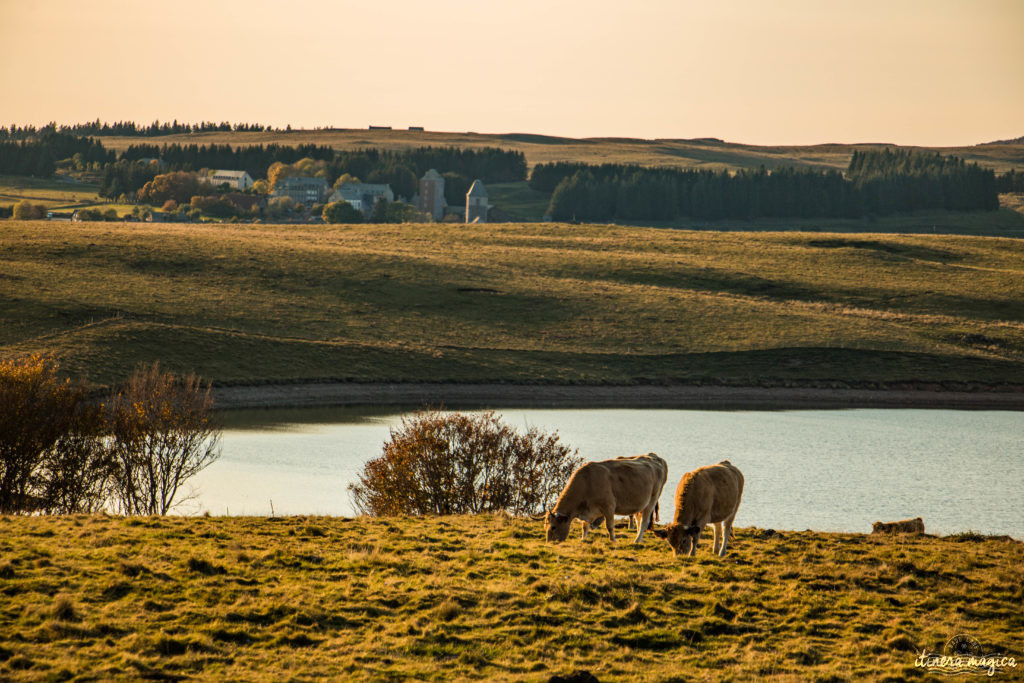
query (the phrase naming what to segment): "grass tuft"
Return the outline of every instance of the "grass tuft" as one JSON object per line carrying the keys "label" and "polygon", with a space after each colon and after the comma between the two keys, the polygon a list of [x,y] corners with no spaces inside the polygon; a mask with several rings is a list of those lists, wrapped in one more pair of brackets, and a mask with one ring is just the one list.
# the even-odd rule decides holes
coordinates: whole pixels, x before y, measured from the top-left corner
{"label": "grass tuft", "polygon": [[51,614],[54,619],[60,621],[76,621],[80,618],[75,607],[74,603],[70,597],[66,595],[58,595],[54,600],[51,610]]}
{"label": "grass tuft", "polygon": [[212,563],[205,559],[192,557],[187,562],[187,567],[188,571],[208,576],[222,574],[226,574],[226,568]]}

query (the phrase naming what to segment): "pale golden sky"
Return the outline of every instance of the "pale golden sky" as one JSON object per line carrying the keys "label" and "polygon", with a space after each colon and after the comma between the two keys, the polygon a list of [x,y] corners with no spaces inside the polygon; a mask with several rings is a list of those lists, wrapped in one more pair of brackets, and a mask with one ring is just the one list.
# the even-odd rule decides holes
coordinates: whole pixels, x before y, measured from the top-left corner
{"label": "pale golden sky", "polygon": [[244,121],[300,127],[424,126],[430,130],[665,138],[716,137],[755,144],[804,144],[830,142],[887,142],[928,145],[961,145],[1024,135],[1024,0],[748,0],[740,1],[636,0],[629,2],[538,0],[297,1],[233,0],[0,0],[0,124],[117,120]]}

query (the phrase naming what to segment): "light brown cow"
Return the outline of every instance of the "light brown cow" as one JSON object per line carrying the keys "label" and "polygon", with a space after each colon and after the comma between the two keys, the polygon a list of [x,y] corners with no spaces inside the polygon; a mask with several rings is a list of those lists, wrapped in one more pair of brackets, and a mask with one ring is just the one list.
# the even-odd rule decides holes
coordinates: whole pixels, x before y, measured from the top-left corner
{"label": "light brown cow", "polygon": [[873,527],[872,534],[918,533],[922,535],[925,531],[922,517],[916,517],[916,518],[884,523],[879,521],[873,522]]}
{"label": "light brown cow", "polygon": [[702,529],[709,523],[714,524],[714,536],[712,551],[718,546],[717,552],[720,557],[725,555],[733,524],[742,496],[744,481],[742,473],[727,460],[714,465],[706,466],[685,474],[680,481],[675,492],[675,508],[674,521],[656,534],[667,539],[676,557],[684,551],[691,557],[695,552]]}
{"label": "light brown cow", "polygon": [[667,477],[667,463],[653,452],[647,454],[586,463],[574,472],[555,505],[545,516],[546,539],[550,542],[561,542],[567,537],[573,520],[580,519],[584,522],[583,537],[587,535],[588,526],[603,518],[611,540],[615,542],[614,519],[616,514],[633,516],[639,529],[633,543],[640,543],[650,524]]}

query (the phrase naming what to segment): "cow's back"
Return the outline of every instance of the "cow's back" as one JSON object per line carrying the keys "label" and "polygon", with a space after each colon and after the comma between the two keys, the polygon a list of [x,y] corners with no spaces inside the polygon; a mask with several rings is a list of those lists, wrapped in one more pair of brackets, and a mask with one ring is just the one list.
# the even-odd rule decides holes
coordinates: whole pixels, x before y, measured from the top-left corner
{"label": "cow's back", "polygon": [[642,511],[657,500],[667,478],[667,463],[653,452],[649,454],[623,457],[591,463],[604,469],[611,493],[615,500],[616,514],[628,515]]}
{"label": "cow's back", "polygon": [[705,466],[686,473],[680,481],[675,494],[675,521],[690,524],[697,519],[707,516],[713,521],[723,520],[732,515],[738,507],[743,491],[744,479],[740,470],[726,460],[714,465]]}

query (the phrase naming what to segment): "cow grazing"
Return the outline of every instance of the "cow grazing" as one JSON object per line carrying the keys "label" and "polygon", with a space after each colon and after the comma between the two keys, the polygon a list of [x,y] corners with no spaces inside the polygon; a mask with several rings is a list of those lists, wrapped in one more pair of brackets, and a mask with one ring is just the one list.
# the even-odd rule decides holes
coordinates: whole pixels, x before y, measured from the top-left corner
{"label": "cow grazing", "polygon": [[884,523],[879,521],[873,523],[872,534],[885,534],[910,533],[923,534],[925,531],[922,517],[916,517],[916,518]]}
{"label": "cow grazing", "polygon": [[731,536],[733,522],[741,500],[744,483],[744,478],[740,471],[727,460],[714,465],[706,466],[685,474],[678,484],[675,495],[675,510],[674,521],[656,534],[667,539],[676,557],[685,550],[688,557],[695,553],[702,529],[708,524],[714,524],[714,536],[712,551],[718,546],[717,555],[724,556]]}
{"label": "cow grazing", "polygon": [[667,463],[653,452],[647,454],[586,463],[574,472],[555,505],[545,516],[546,539],[550,542],[561,542],[567,537],[573,520],[580,519],[584,522],[583,537],[587,536],[588,526],[603,518],[611,540],[615,542],[614,519],[616,514],[634,516],[638,531],[633,543],[640,543],[651,522],[662,490],[667,478]]}

